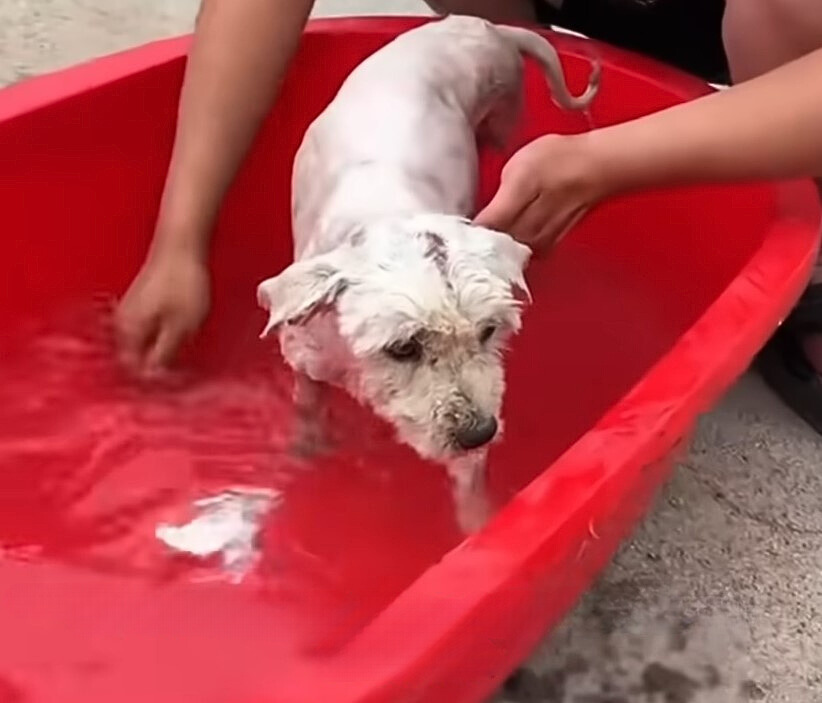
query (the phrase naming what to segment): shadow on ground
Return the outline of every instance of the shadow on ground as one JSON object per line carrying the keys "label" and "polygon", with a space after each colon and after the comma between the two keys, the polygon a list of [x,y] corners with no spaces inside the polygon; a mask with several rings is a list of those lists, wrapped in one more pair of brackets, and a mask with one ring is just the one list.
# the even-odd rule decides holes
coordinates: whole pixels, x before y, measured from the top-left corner
{"label": "shadow on ground", "polygon": [[536,653],[524,674],[514,678],[500,700],[557,703],[714,703],[761,701],[768,703],[818,703],[822,698],[822,520],[822,441],[778,402],[757,376],[746,375],[716,410],[702,420],[687,462],[680,466],[635,537],[624,546],[605,575],[551,639]]}

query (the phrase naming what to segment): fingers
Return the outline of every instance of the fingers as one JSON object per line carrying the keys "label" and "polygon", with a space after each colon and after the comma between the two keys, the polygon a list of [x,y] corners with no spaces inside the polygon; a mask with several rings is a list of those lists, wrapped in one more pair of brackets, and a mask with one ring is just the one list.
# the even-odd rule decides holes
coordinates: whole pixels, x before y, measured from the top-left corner
{"label": "fingers", "polygon": [[544,222],[539,232],[532,241],[532,245],[536,250],[545,251],[559,244],[569,231],[573,229],[584,216],[586,212],[586,208],[581,208],[575,211],[564,211],[557,216]]}
{"label": "fingers", "polygon": [[120,360],[124,367],[136,372],[143,366],[147,351],[152,340],[156,337],[158,321],[155,317],[142,320],[131,319],[128,314],[118,313],[116,324]]}
{"label": "fingers", "polygon": [[512,181],[503,180],[495,195],[485,208],[473,219],[475,224],[504,232],[508,232],[516,220],[538,195],[533,189],[524,187]]}
{"label": "fingers", "polygon": [[503,193],[499,199],[495,198],[475,219],[476,224],[487,226],[508,233],[521,242],[528,244],[537,244],[548,245],[559,240],[576,221],[567,210],[556,211],[555,207],[546,195],[540,194],[524,204],[513,205],[513,201]]}
{"label": "fingers", "polygon": [[536,240],[541,231],[545,226],[551,214],[550,202],[544,195],[540,195],[528,205],[506,231],[519,241],[528,244]]}
{"label": "fingers", "polygon": [[562,226],[556,227],[553,232],[547,233],[546,242],[555,245],[559,243],[565,237],[567,233],[577,225],[587,212],[586,208],[581,208],[570,214]]}
{"label": "fingers", "polygon": [[166,320],[160,327],[152,344],[146,353],[142,371],[150,375],[156,374],[169,366],[187,334],[186,330],[173,320]]}
{"label": "fingers", "polygon": [[137,321],[122,316],[117,322],[120,361],[124,367],[134,374],[144,377],[153,377],[158,375],[171,364],[178,349],[187,335],[185,328],[172,318],[157,316]]}

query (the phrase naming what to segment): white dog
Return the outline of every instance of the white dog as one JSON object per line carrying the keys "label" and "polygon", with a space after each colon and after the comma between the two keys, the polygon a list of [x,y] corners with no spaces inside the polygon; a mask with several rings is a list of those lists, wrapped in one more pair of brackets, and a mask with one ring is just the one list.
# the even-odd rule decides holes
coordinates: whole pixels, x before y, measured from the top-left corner
{"label": "white dog", "polygon": [[323,442],[321,383],[339,385],[394,426],[399,438],[424,457],[445,463],[454,479],[463,524],[482,522],[467,496],[483,496],[484,447],[499,433],[504,381],[501,353],[506,337],[520,328],[520,300],[528,295],[523,273],[531,251],[504,234],[470,224],[478,178],[477,137],[502,145],[515,124],[522,99],[523,52],[535,58],[545,70],[557,103],[566,108],[586,108],[597,91],[600,71],[595,67],[588,89],[579,97],[570,96],[555,49],[543,38],[530,30],[493,25],[477,18],[453,16],[404,33],[360,64],[347,78],[333,101],[308,129],[295,159],[292,186],[293,235],[296,261],[277,276],[260,283],[257,299],[270,315],[263,337],[278,329],[282,355],[297,374],[296,401],[303,418],[300,441],[303,450],[314,451]]}

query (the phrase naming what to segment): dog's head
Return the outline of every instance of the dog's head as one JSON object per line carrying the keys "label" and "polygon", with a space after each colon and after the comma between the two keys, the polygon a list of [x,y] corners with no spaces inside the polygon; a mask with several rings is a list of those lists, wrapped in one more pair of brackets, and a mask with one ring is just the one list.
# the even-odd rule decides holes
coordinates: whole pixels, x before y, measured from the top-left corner
{"label": "dog's head", "polygon": [[282,325],[300,325],[321,309],[335,309],[339,334],[354,360],[347,389],[395,426],[399,437],[424,457],[441,460],[488,444],[498,432],[504,384],[501,354],[507,337],[519,329],[521,301],[529,296],[523,273],[531,251],[508,236],[455,217],[432,215],[374,224],[355,234],[346,245],[326,254],[294,263],[279,275],[260,284],[257,298],[270,315],[264,336]]}

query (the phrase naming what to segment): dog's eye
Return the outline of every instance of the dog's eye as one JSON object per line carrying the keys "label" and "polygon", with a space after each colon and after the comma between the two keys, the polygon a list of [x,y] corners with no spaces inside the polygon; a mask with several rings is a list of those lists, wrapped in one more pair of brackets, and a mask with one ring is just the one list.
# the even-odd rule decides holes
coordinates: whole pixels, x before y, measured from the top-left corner
{"label": "dog's eye", "polygon": [[384,350],[387,355],[396,361],[409,362],[419,361],[422,356],[422,345],[420,341],[412,338],[410,340],[394,343],[384,348]]}
{"label": "dog's eye", "polygon": [[496,326],[492,325],[487,325],[482,331],[479,338],[481,343],[484,344],[490,340],[490,339],[496,331]]}

